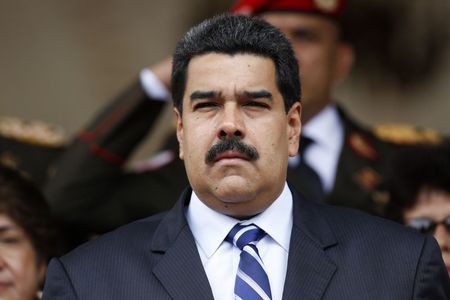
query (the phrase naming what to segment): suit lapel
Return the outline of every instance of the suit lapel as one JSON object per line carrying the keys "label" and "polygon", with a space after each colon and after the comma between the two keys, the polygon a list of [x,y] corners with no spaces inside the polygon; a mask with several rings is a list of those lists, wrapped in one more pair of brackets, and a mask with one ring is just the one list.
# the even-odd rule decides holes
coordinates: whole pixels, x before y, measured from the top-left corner
{"label": "suit lapel", "polygon": [[173,299],[213,299],[212,292],[205,272],[203,268],[193,236],[186,221],[184,213],[185,206],[188,202],[190,198],[191,190],[187,189],[183,193],[175,207],[165,216],[155,233],[152,243],[152,252],[162,254],[161,258],[154,268],[153,272]]}
{"label": "suit lapel", "polygon": [[328,224],[316,210],[315,204],[309,203],[302,199],[293,190],[294,202],[294,221],[289,252],[288,265],[283,295],[283,299],[321,299],[337,268],[333,261],[326,255],[326,249],[338,244]]}
{"label": "suit lapel", "polygon": [[[294,200],[294,221],[291,239],[283,299],[321,299],[336,270],[336,266],[326,253],[327,249],[337,244],[335,237],[328,224],[317,210],[316,205],[303,200],[292,188]],[[158,227],[152,241],[151,251],[155,254],[161,254],[161,258],[152,271],[173,299],[213,299],[213,295],[205,272],[202,265],[195,242],[184,215],[185,207],[190,198],[191,190],[187,188],[173,209],[168,212]]]}

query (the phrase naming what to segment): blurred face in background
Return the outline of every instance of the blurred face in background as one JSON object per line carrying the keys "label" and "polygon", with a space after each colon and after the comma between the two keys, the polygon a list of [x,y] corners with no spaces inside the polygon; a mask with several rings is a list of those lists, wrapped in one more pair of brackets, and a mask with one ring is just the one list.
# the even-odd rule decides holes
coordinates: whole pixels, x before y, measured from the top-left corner
{"label": "blurred face in background", "polygon": [[306,123],[332,101],[332,90],[336,83],[345,78],[353,63],[353,51],[351,45],[341,42],[339,28],[332,20],[316,15],[293,12],[267,12],[260,15],[261,18],[278,28],[287,36],[291,43],[300,67],[300,74],[302,86],[302,122]]}
{"label": "blurred face in background", "polygon": [[444,191],[427,188],[423,188],[419,194],[415,206],[405,211],[404,216],[404,220],[405,224],[416,229],[420,232],[434,235],[440,247],[444,261],[450,275],[450,194]]}
{"label": "blurred face in background", "polygon": [[35,251],[31,241],[23,229],[19,226],[10,218],[7,215],[0,213],[0,300],[28,300],[35,299],[38,288],[40,283],[43,279],[46,267],[44,263],[38,263]]}

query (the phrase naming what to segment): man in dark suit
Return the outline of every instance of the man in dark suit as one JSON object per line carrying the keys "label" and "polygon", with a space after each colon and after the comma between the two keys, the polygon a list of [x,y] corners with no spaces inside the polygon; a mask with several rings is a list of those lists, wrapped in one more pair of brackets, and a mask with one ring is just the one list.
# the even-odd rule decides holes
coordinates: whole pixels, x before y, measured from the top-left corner
{"label": "man in dark suit", "polygon": [[190,184],[172,210],[122,227],[82,246],[62,258],[52,260],[46,278],[43,299],[334,299],[449,299],[450,283],[437,244],[432,238],[421,236],[398,225],[354,211],[310,202],[298,194],[286,184],[288,158],[297,155],[301,128],[300,84],[296,59],[288,41],[276,28],[259,19],[242,16],[223,15],[206,21],[191,29],[178,44],[174,56],[172,80],[180,158],[184,161]]}
{"label": "man in dark suit", "polygon": [[[315,197],[318,189],[328,203],[357,208],[380,216],[388,199],[381,187],[387,171],[387,162],[398,146],[377,138],[372,131],[366,129],[351,119],[340,106],[336,105],[333,98],[333,87],[346,76],[353,63],[353,51],[351,46],[343,40],[339,20],[344,7],[344,1],[288,0],[272,0],[260,1],[242,0],[232,8],[233,13],[245,13],[259,16],[279,28],[289,37],[302,68],[303,92],[303,134],[312,141],[300,156],[291,159],[289,163],[288,181],[308,197]],[[160,153],[151,160],[142,163],[131,171],[124,166],[133,150],[145,137],[167,102],[161,101],[170,97],[169,63],[165,62],[141,73],[141,82],[135,84],[99,115],[97,119],[85,129],[67,150],[59,164],[57,173],[47,185],[46,194],[56,214],[80,228],[85,227],[88,231],[102,232],[145,216],[170,208],[179,194],[187,183],[184,166],[177,158],[177,144],[174,134]],[[309,165],[310,173],[301,171],[302,161]],[[159,198],[148,202],[148,190]],[[312,191],[310,186],[320,186]],[[315,183],[310,181],[315,176]]]}

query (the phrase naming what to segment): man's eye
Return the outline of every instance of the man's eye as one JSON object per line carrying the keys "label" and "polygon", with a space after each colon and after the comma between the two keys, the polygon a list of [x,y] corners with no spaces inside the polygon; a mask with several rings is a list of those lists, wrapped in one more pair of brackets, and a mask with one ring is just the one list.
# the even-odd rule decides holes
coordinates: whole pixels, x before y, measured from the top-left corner
{"label": "man's eye", "polygon": [[208,108],[213,108],[219,106],[219,104],[215,102],[201,102],[196,104],[195,104],[193,108],[195,109],[193,110],[196,110]]}
{"label": "man's eye", "polygon": [[313,32],[300,30],[301,31],[294,31],[292,34],[292,38],[294,41],[313,42],[320,40],[317,34]]}
{"label": "man's eye", "polygon": [[259,108],[269,108],[271,107],[267,104],[263,102],[255,101],[247,101],[243,103],[243,106]]}

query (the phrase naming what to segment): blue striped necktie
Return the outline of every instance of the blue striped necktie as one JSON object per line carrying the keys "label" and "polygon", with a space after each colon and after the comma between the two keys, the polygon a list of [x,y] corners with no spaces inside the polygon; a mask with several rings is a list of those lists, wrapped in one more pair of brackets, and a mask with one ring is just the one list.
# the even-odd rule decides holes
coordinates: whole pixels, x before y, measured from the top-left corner
{"label": "blue striped necktie", "polygon": [[261,259],[255,244],[267,234],[265,232],[254,224],[246,225],[236,224],[229,233],[225,239],[241,250],[240,259],[237,272],[234,291],[236,299],[248,300],[259,299],[271,299],[271,292],[268,277],[266,273]]}

